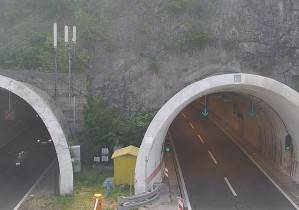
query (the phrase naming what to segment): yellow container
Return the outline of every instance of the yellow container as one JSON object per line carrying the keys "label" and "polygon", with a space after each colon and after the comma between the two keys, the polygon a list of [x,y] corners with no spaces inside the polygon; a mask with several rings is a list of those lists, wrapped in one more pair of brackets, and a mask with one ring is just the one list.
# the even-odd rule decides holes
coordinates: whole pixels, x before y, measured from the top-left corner
{"label": "yellow container", "polygon": [[[99,210],[103,209],[101,208],[102,204],[102,200],[103,200],[102,194],[94,194],[93,198],[94,204],[94,208],[96,204],[96,208],[93,209]],[[97,198],[98,200],[97,205],[96,202]]]}
{"label": "yellow container", "polygon": [[136,163],[136,159],[138,154],[139,148],[131,145],[130,146],[117,150],[113,153],[112,158],[113,160],[114,158],[114,184],[117,185],[128,185],[131,183],[133,186],[134,182],[134,176]]}

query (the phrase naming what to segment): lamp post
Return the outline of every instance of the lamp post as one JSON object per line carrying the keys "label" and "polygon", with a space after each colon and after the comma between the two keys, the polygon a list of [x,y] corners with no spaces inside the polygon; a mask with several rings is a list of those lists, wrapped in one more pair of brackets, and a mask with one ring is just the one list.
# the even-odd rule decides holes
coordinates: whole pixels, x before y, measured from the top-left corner
{"label": "lamp post", "polygon": [[54,89],[55,93],[54,91],[54,98],[56,98],[57,94],[57,82],[58,78],[57,73],[57,23],[54,23],[53,26],[53,32],[54,40],[53,38],[54,43],[53,41],[54,53],[54,75],[55,79],[54,77],[55,82]]}

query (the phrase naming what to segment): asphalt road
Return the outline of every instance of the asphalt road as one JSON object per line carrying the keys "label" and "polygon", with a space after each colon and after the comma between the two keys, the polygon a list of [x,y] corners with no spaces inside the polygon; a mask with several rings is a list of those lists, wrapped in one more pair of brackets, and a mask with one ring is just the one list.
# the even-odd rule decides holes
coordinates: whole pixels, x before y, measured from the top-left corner
{"label": "asphalt road", "polygon": [[226,210],[239,209],[245,209],[282,210],[295,209],[291,204],[280,192],[252,162],[227,136],[206,117],[203,117],[195,108],[188,106],[176,118],[171,125],[170,130],[181,167],[191,205],[193,210],[200,209]]}
{"label": "asphalt road", "polygon": [[[49,165],[56,157],[56,153],[53,145],[43,146],[37,144],[36,139],[37,136],[40,135],[44,128],[42,123],[39,121],[34,122],[36,123],[28,122],[33,124],[25,130],[20,132],[16,132],[16,137],[8,144],[0,149],[0,210],[6,210],[13,209],[19,202]],[[27,151],[27,157],[24,163],[24,167],[20,169],[17,169],[14,164],[14,160],[18,154],[22,150]]]}

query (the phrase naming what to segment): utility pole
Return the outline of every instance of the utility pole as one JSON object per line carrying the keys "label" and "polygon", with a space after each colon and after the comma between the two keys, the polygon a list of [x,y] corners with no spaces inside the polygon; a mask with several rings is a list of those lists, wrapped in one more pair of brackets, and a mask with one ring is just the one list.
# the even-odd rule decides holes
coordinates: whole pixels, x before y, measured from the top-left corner
{"label": "utility pole", "polygon": [[[76,132],[75,134],[76,129],[75,118],[76,112],[75,101],[75,97],[73,97],[73,107],[73,111],[71,108],[72,104],[72,96],[73,96],[72,91],[72,84],[71,65],[71,61],[72,53],[74,58],[75,56],[74,57],[75,52],[76,36],[76,26],[73,26],[72,29],[67,25],[65,25],[64,30],[64,36],[65,46],[68,58],[68,92],[69,104],[69,108],[70,112],[72,110],[73,112],[73,125],[74,127],[72,133],[74,138],[76,136]],[[71,39],[70,41],[70,37],[72,37]]]}
{"label": "utility pole", "polygon": [[[76,26],[73,26],[72,31],[71,33],[70,28],[68,25],[65,25],[64,29],[65,41],[65,45],[67,53],[68,59],[68,75],[68,91],[69,101],[71,101],[72,91],[72,84],[71,67],[71,57],[73,52],[75,52],[76,36]],[[71,35],[72,32],[72,40],[70,41],[69,42],[69,38]]]}

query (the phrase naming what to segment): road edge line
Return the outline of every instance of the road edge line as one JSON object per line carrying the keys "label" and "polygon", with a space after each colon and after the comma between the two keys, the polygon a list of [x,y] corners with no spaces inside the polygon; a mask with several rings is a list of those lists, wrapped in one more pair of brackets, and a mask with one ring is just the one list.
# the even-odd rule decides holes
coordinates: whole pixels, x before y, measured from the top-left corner
{"label": "road edge line", "polygon": [[18,210],[21,205],[26,199],[28,196],[36,186],[41,180],[49,170],[54,164],[57,159],[57,156],[48,167],[39,178],[29,190],[24,196],[21,200],[13,210]]}
{"label": "road edge line", "polygon": [[[174,146],[173,147],[173,151],[175,158],[177,164],[180,177],[182,185],[182,186],[184,193],[187,206],[188,210],[192,210],[192,209],[189,199],[185,184],[185,183],[181,169],[179,161],[177,155],[176,151]],[[173,142],[172,137],[170,131],[168,131],[168,132],[170,139],[172,145],[174,145]]]}
{"label": "road edge line", "polygon": [[245,154],[260,170],[272,183],[284,196],[293,206],[297,210],[299,210],[299,208],[295,202],[291,199],[289,195],[283,191],[283,190],[267,173],[254,159],[245,149],[243,149],[241,145],[235,140],[233,136],[226,131],[223,127],[219,125],[220,123],[216,122],[218,121],[214,119],[210,117],[210,118],[217,126],[219,128],[237,145]]}

